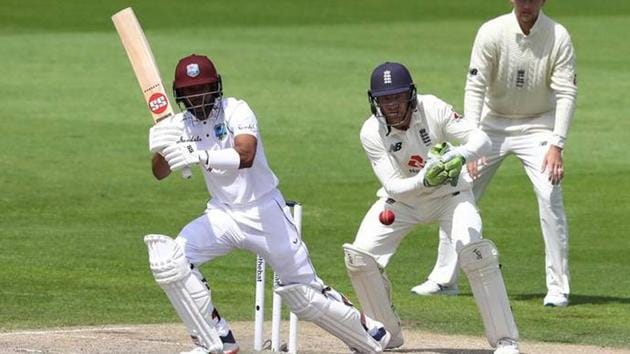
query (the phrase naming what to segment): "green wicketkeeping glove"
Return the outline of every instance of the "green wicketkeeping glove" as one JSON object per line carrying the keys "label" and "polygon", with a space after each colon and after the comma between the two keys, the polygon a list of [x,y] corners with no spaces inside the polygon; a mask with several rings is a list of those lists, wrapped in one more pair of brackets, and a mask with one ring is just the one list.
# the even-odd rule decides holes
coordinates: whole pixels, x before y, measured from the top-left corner
{"label": "green wicketkeeping glove", "polygon": [[430,158],[438,159],[443,155],[449,150],[449,145],[447,142],[443,142],[437,144],[432,147],[428,154]]}
{"label": "green wicketkeeping glove", "polygon": [[437,161],[430,165],[425,173],[423,181],[424,186],[428,187],[432,187],[444,184],[447,181],[448,175],[447,171],[445,169],[445,165],[441,161]]}
{"label": "green wicketkeeping glove", "polygon": [[447,176],[446,181],[452,185],[452,186],[456,186],[458,182],[459,177],[461,170],[465,163],[465,159],[460,155],[458,155],[445,162],[443,162],[444,170]]}

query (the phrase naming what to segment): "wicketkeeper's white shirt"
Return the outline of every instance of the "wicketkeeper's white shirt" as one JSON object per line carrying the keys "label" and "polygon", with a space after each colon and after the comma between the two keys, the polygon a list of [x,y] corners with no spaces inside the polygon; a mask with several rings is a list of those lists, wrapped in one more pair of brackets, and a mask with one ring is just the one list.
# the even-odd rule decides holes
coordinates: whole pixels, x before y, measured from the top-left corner
{"label": "wicketkeeper's white shirt", "polygon": [[433,146],[442,142],[449,142],[455,145],[464,144],[473,155],[467,157],[471,161],[485,152],[479,150],[490,145],[488,136],[480,130],[474,122],[465,119],[455,112],[452,106],[432,95],[417,95],[418,105],[412,115],[409,128],[405,131],[387,127],[380,119],[373,115],[364,122],[360,134],[362,145],[377,177],[383,186],[376,194],[380,197],[390,197],[398,201],[413,205],[429,198],[435,198],[471,188],[471,179],[464,167],[457,186],[445,185],[437,187],[423,187],[419,173],[429,158],[428,153]]}
{"label": "wicketkeeper's white shirt", "polygon": [[278,186],[278,180],[268,165],[260,135],[258,129],[256,116],[245,101],[229,97],[221,100],[221,109],[216,111],[215,116],[200,122],[188,113],[183,113],[186,135],[182,138],[195,143],[198,150],[220,150],[234,147],[234,140],[237,135],[244,134],[254,135],[257,139],[257,147],[253,165],[249,168],[238,169],[235,173],[214,169],[208,171],[201,167],[204,176],[208,192],[218,202],[229,205],[240,205],[252,203],[267,195]]}
{"label": "wicketkeeper's white shirt", "polygon": [[[552,20],[541,11],[538,18],[528,36],[522,32],[514,12],[498,17],[483,24],[477,34],[472,51],[465,95],[465,117],[478,122],[486,117],[495,117],[511,119],[536,118],[546,115],[550,116],[544,123],[553,133],[552,144],[563,147],[575,108],[575,100],[577,94],[574,51],[568,31],[560,24]],[[482,118],[482,108],[485,114]]]}

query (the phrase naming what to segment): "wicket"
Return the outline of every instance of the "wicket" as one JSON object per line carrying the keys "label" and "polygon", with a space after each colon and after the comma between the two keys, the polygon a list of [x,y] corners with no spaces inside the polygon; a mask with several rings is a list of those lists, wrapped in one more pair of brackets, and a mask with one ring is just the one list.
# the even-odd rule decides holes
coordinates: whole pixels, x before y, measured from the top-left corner
{"label": "wicket", "polygon": [[[280,341],[280,330],[282,301],[280,296],[274,292],[272,306],[272,324],[270,346],[264,345],[268,342],[263,342],[263,332],[265,297],[265,260],[259,255],[257,255],[256,264],[256,278],[255,305],[254,343],[253,349],[257,352],[270,348],[272,352],[279,352],[284,351],[290,353],[297,353],[297,334],[298,318],[294,313],[290,313],[289,328],[289,338],[286,347],[283,347]],[[301,238],[302,211],[302,207],[297,201],[286,201],[287,206],[291,207],[294,221]],[[273,279],[273,287],[279,282],[278,276],[274,272]]]}

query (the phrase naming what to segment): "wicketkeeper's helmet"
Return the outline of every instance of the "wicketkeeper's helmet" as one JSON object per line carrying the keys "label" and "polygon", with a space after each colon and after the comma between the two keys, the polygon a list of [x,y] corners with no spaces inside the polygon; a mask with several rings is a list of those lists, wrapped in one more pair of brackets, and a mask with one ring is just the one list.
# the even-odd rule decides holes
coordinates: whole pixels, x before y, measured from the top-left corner
{"label": "wicketkeeper's helmet", "polygon": [[417,102],[416,96],[417,92],[410,73],[406,67],[400,63],[390,62],[386,62],[376,67],[371,74],[370,87],[368,91],[368,95],[372,113],[381,116],[380,110],[376,101],[376,97],[397,94],[404,92],[409,92],[409,102],[413,110],[416,106]]}

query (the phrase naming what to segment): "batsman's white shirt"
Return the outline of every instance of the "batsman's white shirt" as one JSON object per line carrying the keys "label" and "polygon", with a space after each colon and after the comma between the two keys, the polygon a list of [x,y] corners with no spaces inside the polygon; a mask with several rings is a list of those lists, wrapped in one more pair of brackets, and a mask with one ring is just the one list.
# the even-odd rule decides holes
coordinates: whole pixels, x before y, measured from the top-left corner
{"label": "batsman's white shirt", "polygon": [[[462,143],[472,155],[466,157],[474,160],[489,147],[489,139],[474,123],[458,115],[450,105],[432,95],[418,95],[418,105],[412,115],[410,126],[406,131],[388,128],[373,115],[363,125],[360,135],[362,144],[375,173],[383,187],[377,193],[378,199],[365,215],[352,245],[373,255],[381,267],[385,267],[396,250],[400,242],[415,225],[438,221],[445,234],[455,245],[456,249],[471,242],[481,239],[482,225],[474,200],[471,188],[471,180],[464,168],[460,176],[457,186],[445,185],[437,187],[424,187],[421,180],[415,181],[428,158],[429,151],[435,144],[447,141],[455,145]],[[392,210],[396,217],[392,225],[382,225],[379,220],[379,213],[385,209]]]}
{"label": "batsman's white shirt", "polygon": [[230,205],[239,205],[253,202],[270,192],[278,186],[278,180],[268,165],[264,150],[262,141],[259,134],[256,116],[245,101],[232,98],[225,98],[220,101],[221,109],[216,110],[211,118],[201,121],[196,119],[189,113],[183,113],[183,118],[185,125],[185,134],[184,139],[195,143],[198,150],[220,150],[234,147],[234,140],[237,135],[244,134],[255,136],[257,140],[257,148],[252,168],[239,169],[232,173],[215,169],[208,171],[201,167],[208,191],[216,201]]}
{"label": "batsman's white shirt", "polygon": [[575,107],[575,100],[577,94],[574,51],[568,31],[561,25],[552,20],[540,11],[538,19],[528,35],[523,34],[514,12],[499,17],[487,22],[479,29],[473,46],[466,86],[464,115],[469,119],[488,125],[490,129],[518,132],[524,129],[545,129],[553,131],[552,144],[563,148]]}
{"label": "batsman's white shirt", "polygon": [[283,196],[277,188],[279,181],[269,167],[265,155],[262,141],[258,129],[256,116],[245,101],[232,98],[223,98],[221,102],[221,109],[215,111],[212,117],[203,121],[196,120],[190,113],[183,113],[181,117],[185,126],[185,135],[181,138],[195,143],[198,150],[213,150],[233,148],[235,137],[241,134],[248,134],[257,137],[257,151],[251,168],[244,168],[232,173],[215,170],[208,171],[202,168],[208,191],[211,196],[204,214],[191,222],[182,229],[176,241],[182,245],[187,258],[192,264],[199,265],[226,254],[235,249],[244,249],[263,256],[285,284],[296,283],[321,285],[310,262],[307,249],[300,236]]}

